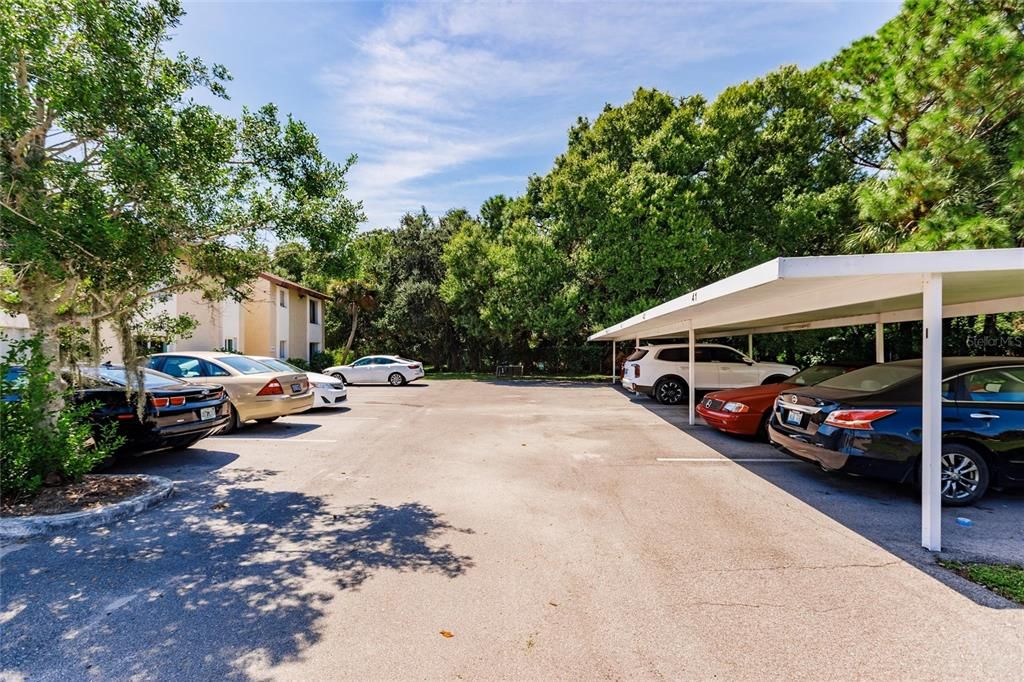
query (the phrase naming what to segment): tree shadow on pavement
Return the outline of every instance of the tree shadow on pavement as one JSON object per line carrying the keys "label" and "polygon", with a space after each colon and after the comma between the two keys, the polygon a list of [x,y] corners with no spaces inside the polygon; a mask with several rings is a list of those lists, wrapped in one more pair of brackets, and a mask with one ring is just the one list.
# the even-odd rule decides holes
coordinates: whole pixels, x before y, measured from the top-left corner
{"label": "tree shadow on pavement", "polygon": [[[992,491],[975,505],[961,508],[945,507],[942,512],[943,552],[937,555],[924,549],[920,542],[921,507],[919,491],[913,486],[822,471],[819,467],[788,456],[765,442],[718,432],[699,421],[693,426],[687,424],[687,406],[665,406],[645,398],[634,398],[620,389],[627,397],[708,448],[742,467],[983,606],[999,608],[1021,608],[937,565],[936,558],[970,561],[1024,563],[1024,494],[1020,491]],[[686,456],[685,444],[681,443],[677,455]],[[970,525],[960,525],[958,518],[970,519]]]}
{"label": "tree shadow on pavement", "polygon": [[473,532],[453,527],[429,507],[413,502],[392,506],[376,503],[334,507],[319,497],[273,489],[274,471],[236,469],[207,472],[179,481],[176,494],[162,506],[113,527],[29,543],[4,558],[2,617],[6,619],[0,653],[0,669],[45,679],[122,678],[208,679],[249,676],[300,656],[321,638],[319,623],[329,602],[345,590],[356,590],[380,571],[417,572],[449,579],[462,575],[474,563],[442,540],[446,534]]}

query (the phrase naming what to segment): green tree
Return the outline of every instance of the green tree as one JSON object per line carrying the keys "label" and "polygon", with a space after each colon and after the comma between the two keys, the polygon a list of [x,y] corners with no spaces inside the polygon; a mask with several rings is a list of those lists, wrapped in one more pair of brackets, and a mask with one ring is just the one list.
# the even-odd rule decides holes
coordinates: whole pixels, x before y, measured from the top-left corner
{"label": "green tree", "polygon": [[350,320],[350,331],[344,349],[344,357],[347,362],[357,331],[360,313],[373,311],[377,306],[377,292],[372,284],[364,280],[350,278],[345,280],[334,282],[329,285],[327,292],[334,307],[347,313]]}
{"label": "green tree", "polygon": [[847,144],[857,161],[875,173],[856,192],[863,227],[848,244],[852,250],[877,251],[1004,247],[1024,244],[1024,6],[1018,1],[908,0],[901,12],[874,35],[861,39],[838,55],[831,65],[842,90],[835,107],[837,119],[845,123]]}
{"label": "green tree", "polygon": [[195,102],[190,93],[199,88],[224,97],[227,70],[184,55],[167,56],[162,48],[183,13],[177,0],[142,3],[131,0],[13,0],[0,5],[0,185],[0,244],[0,304],[11,313],[24,312],[42,336],[45,355],[55,360],[61,328],[110,322],[119,329],[130,354],[131,328],[152,299],[185,289],[202,290],[211,298],[243,295],[247,284],[269,261],[260,237],[268,232],[280,240],[301,240],[314,252],[334,252],[350,237],[361,217],[361,207],[345,198],[345,174],[355,157],[340,165],[322,155],[315,136],[303,124],[268,105],[233,119]]}

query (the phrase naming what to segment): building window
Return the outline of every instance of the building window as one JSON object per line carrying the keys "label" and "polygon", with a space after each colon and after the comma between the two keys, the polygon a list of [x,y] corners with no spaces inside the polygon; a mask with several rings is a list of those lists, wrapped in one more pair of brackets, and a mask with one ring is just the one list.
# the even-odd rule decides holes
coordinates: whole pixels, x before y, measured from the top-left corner
{"label": "building window", "polygon": [[320,352],[320,342],[309,342],[309,360],[312,360],[315,355]]}
{"label": "building window", "polygon": [[318,311],[318,301],[311,298],[309,301],[309,324],[319,324]]}
{"label": "building window", "polygon": [[279,343],[278,355],[280,359],[287,359],[287,341],[281,340]]}
{"label": "building window", "polygon": [[233,352],[236,350],[235,341],[233,338],[228,338],[224,340],[224,349],[229,352]]}
{"label": "building window", "polygon": [[282,288],[283,289],[279,289],[279,305],[283,308],[287,308],[287,302],[288,298],[286,290]]}

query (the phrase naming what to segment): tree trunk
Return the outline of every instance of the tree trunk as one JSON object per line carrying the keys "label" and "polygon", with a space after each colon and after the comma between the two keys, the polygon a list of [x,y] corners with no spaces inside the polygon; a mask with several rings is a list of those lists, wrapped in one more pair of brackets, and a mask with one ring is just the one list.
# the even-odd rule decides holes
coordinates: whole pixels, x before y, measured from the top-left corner
{"label": "tree trunk", "polygon": [[29,321],[30,328],[36,330],[41,337],[41,351],[48,361],[48,366],[53,375],[49,388],[50,397],[47,408],[46,427],[51,428],[56,426],[58,416],[65,406],[64,393],[67,387],[61,373],[60,346],[58,327],[51,316],[34,314],[30,310],[27,314]]}
{"label": "tree trunk", "polygon": [[350,331],[345,348],[343,362],[347,363],[350,350],[353,344],[358,322],[359,307],[354,303],[350,304],[350,305],[351,314],[352,318]]}

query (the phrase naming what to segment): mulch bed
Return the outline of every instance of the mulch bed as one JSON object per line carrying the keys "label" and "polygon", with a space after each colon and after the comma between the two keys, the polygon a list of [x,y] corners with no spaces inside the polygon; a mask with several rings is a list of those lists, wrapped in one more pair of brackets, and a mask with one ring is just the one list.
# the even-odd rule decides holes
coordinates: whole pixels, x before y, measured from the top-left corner
{"label": "mulch bed", "polygon": [[52,515],[86,510],[111,504],[142,493],[150,484],[144,479],[129,475],[86,475],[81,482],[59,486],[43,487],[33,498],[18,500],[3,499],[0,503],[0,517],[14,517],[40,515]]}

